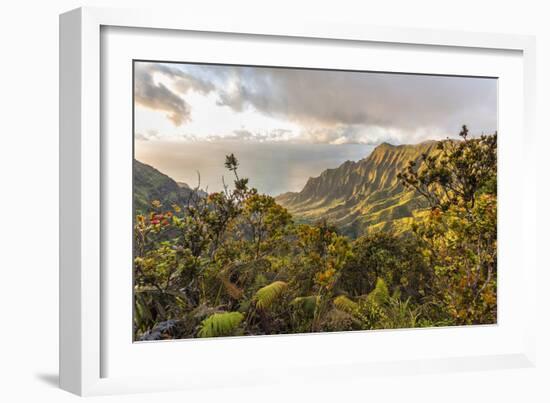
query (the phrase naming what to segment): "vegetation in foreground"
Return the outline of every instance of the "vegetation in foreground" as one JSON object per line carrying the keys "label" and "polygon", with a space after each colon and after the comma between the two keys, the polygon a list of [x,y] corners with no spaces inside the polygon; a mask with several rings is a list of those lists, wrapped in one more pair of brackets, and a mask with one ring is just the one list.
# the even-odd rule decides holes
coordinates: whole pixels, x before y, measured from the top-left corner
{"label": "vegetation in foreground", "polygon": [[414,214],[399,231],[368,231],[354,239],[342,234],[329,222],[321,220],[312,224],[296,223],[290,213],[272,197],[258,193],[238,172],[239,161],[231,154],[226,157],[225,166],[233,176],[233,187],[226,186],[224,191],[206,195],[197,190],[189,192],[186,202],[163,205],[158,199],[151,202],[150,211],[136,215],[134,251],[135,285],[134,340],[276,334],[482,324],[496,323],[497,246],[496,231],[497,194],[496,183],[496,156],[497,134],[470,139],[467,128],[463,127],[460,141],[443,140],[417,161],[412,161],[395,177],[424,201],[426,206],[423,214]]}

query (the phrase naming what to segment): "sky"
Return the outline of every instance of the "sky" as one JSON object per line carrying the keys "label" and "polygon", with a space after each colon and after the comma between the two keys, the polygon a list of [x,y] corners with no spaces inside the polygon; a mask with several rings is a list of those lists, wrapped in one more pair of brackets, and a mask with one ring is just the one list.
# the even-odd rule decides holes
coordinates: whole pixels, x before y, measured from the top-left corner
{"label": "sky", "polygon": [[225,154],[234,153],[241,163],[241,176],[250,176],[251,184],[264,193],[275,195],[288,191],[300,191],[309,177],[318,176],[324,169],[336,167],[347,160],[355,161],[366,157],[376,145],[386,141],[392,144],[413,144],[428,140],[456,137],[462,125],[466,123],[473,134],[492,133],[497,130],[497,79],[365,72],[172,63],[134,62],[134,120],[135,157],[177,180],[195,186],[200,171],[201,187],[213,191],[222,190],[222,176],[229,177],[223,166]]}

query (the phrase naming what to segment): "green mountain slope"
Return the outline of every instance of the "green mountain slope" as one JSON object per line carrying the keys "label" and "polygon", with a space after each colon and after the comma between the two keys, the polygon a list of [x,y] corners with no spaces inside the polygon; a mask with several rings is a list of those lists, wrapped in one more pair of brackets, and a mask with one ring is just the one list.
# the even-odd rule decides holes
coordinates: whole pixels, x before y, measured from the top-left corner
{"label": "green mountain slope", "polygon": [[379,229],[400,231],[401,227],[412,219],[413,215],[422,213],[426,206],[423,200],[412,191],[405,189],[397,178],[397,174],[412,160],[418,161],[423,153],[430,153],[435,150],[437,142],[432,141],[413,145],[403,145],[395,146],[384,142],[376,147],[368,157],[356,162],[347,161],[337,168],[324,171],[320,176],[308,180],[302,191],[295,193],[286,193],[277,197],[277,202],[287,208],[297,219],[309,222],[321,219],[326,219],[350,236],[357,236],[364,232]]}
{"label": "green mountain slope", "polygon": [[183,183],[178,183],[166,175],[154,168],[138,161],[134,159],[134,169],[133,173],[134,183],[134,208],[136,213],[143,213],[149,210],[152,200],[159,200],[163,205],[168,206],[175,204],[182,205],[187,203],[192,192],[189,186]]}

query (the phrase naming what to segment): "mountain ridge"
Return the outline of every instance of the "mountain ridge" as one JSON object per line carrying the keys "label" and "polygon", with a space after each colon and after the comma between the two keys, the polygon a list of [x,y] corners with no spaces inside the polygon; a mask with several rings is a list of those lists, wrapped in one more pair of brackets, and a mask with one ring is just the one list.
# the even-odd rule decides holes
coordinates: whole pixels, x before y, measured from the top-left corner
{"label": "mountain ridge", "polygon": [[[286,192],[275,197],[276,201],[288,210],[298,222],[315,222],[323,219],[339,228],[341,232],[355,238],[366,232],[380,230],[392,230],[398,232],[407,227],[416,215],[423,214],[427,206],[425,200],[412,190],[405,188],[397,177],[398,173],[405,169],[411,160],[418,162],[424,154],[430,154],[435,150],[438,143],[435,139],[416,144],[405,144],[395,145],[385,142],[377,145],[368,156],[356,161],[347,160],[337,167],[324,170],[316,177],[310,177],[300,192]],[[183,205],[188,202],[193,189],[183,182],[177,182],[150,165],[134,160],[134,207],[136,212],[141,213],[148,211],[152,200],[158,200],[167,207],[173,204]],[[207,195],[200,189],[197,194],[202,197]]]}
{"label": "mountain ridge", "polygon": [[386,142],[380,144],[366,157],[357,161],[346,161],[336,168],[324,170],[318,177],[309,178],[301,192],[287,192],[276,197],[277,201],[299,220],[308,222],[325,219],[338,227],[345,233],[351,236],[358,236],[365,231],[379,229],[393,229],[398,231],[402,224],[412,219],[414,215],[419,214],[426,206],[424,201],[412,191],[403,187],[396,174],[405,169],[410,160],[419,161],[423,153],[429,154],[434,151],[438,142],[433,139],[416,144],[406,144],[394,145]]}
{"label": "mountain ridge", "polygon": [[177,182],[167,175],[150,165],[146,164],[134,159],[133,162],[133,189],[134,208],[137,213],[144,213],[150,210],[151,203],[155,200],[160,201],[162,205],[169,206],[175,204],[182,205],[188,202],[193,190],[186,184]]}

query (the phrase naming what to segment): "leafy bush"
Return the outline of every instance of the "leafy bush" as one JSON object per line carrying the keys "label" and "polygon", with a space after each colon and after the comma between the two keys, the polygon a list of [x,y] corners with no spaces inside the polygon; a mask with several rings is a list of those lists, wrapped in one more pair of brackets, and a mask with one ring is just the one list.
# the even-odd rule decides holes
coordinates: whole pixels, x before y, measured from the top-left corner
{"label": "leafy bush", "polygon": [[221,313],[216,313],[210,316],[202,322],[198,335],[200,337],[214,337],[234,335],[238,327],[244,319],[244,315],[239,312],[225,312]]}
{"label": "leafy bush", "polygon": [[260,194],[238,175],[238,161],[232,153],[224,164],[234,177],[233,187],[220,192],[205,194],[190,190],[189,201],[168,206],[157,200],[150,203],[149,211],[136,215],[134,231],[134,336],[136,340],[153,340],[169,338],[202,337],[396,328],[489,323],[496,323],[497,246],[496,231],[497,206],[496,189],[496,134],[470,140],[467,129],[463,128],[461,141],[446,140],[439,143],[436,154],[423,156],[419,163],[411,163],[399,176],[403,185],[417,192],[430,206],[425,212],[406,221],[408,229],[399,235],[388,232],[367,232],[355,240],[343,235],[335,227],[324,221],[306,224],[293,222],[292,216],[270,196]]}

